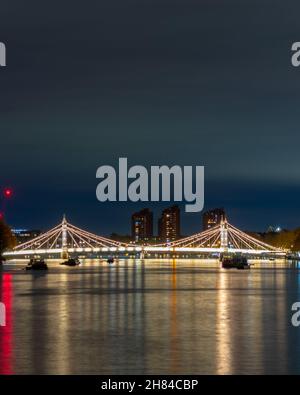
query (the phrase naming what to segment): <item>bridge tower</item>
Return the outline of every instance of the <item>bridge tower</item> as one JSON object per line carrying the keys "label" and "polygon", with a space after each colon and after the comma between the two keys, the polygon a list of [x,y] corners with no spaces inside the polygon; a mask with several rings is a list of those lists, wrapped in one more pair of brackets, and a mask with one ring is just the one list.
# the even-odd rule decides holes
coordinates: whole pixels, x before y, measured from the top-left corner
{"label": "bridge tower", "polygon": [[62,247],[61,258],[64,259],[68,259],[68,253],[67,236],[68,231],[67,229],[68,227],[67,222],[65,214],[63,217],[62,226]]}
{"label": "bridge tower", "polygon": [[220,226],[220,247],[224,249],[225,252],[228,248],[228,223],[226,219],[222,219]]}

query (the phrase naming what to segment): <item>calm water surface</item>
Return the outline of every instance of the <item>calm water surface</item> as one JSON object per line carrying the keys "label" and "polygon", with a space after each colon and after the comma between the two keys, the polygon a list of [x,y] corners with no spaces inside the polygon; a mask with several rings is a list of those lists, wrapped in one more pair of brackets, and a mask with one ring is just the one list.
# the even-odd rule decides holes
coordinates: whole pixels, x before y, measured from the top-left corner
{"label": "calm water surface", "polygon": [[0,327],[0,374],[7,374],[224,374],[249,374],[264,373],[269,374],[300,373],[300,329],[291,326],[291,304],[300,300],[300,266],[274,262],[257,263],[250,271],[226,270],[219,269],[217,262],[200,260],[144,260],[122,260],[110,266],[103,262],[86,260],[82,266],[74,268],[59,267],[58,262],[50,261],[48,273],[34,273],[22,271],[25,262],[9,263],[0,274],[0,301],[5,303],[7,310],[7,327]]}

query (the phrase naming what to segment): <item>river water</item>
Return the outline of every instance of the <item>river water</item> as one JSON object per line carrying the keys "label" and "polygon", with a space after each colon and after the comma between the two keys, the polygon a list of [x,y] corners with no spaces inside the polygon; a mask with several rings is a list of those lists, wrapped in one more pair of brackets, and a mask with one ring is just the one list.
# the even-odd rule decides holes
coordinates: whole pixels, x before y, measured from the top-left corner
{"label": "river water", "polygon": [[300,329],[291,325],[291,305],[300,299],[300,265],[281,262],[256,262],[254,267],[246,271],[220,269],[217,261],[193,260],[121,260],[111,265],[99,261],[85,260],[81,266],[73,268],[59,266],[57,261],[49,261],[49,272],[28,272],[21,270],[25,262],[8,263],[0,275],[0,301],[6,305],[6,327],[0,327],[0,374],[270,374],[300,373]]}

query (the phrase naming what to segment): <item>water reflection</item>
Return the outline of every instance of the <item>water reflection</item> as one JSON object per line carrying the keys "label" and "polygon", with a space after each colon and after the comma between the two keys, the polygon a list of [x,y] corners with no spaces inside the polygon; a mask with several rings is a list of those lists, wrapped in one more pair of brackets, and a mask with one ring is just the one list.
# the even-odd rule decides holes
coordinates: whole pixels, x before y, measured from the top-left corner
{"label": "water reflection", "polygon": [[5,304],[6,312],[6,327],[0,327],[0,374],[13,374],[13,353],[13,316],[12,311],[13,305],[12,274],[3,274],[0,284],[0,301]]}
{"label": "water reflection", "polygon": [[7,310],[7,326],[0,329],[0,373],[5,374],[15,373],[66,374],[170,373],[174,374],[193,373],[229,374],[234,373],[300,373],[300,329],[290,326],[291,304],[300,299],[299,288],[300,280],[298,267],[284,264],[258,264],[249,271],[221,270],[213,261],[179,260],[162,261],[154,260],[125,260],[109,266],[105,263],[90,260],[85,262],[84,266],[73,268],[60,267],[53,261],[47,274],[42,274],[20,271],[18,264],[7,267],[0,278],[1,301],[5,302]]}
{"label": "water reflection", "polygon": [[171,353],[170,357],[171,361],[171,371],[175,374],[180,374],[179,356],[180,354],[180,340],[178,337],[178,333],[177,310],[177,284],[176,263],[176,259],[172,259],[172,269],[171,282],[172,286],[171,293],[170,319],[171,321],[170,338],[171,340],[170,345]]}
{"label": "water reflection", "polygon": [[217,297],[216,308],[217,312],[216,317],[216,356],[217,374],[227,374],[231,373],[232,360],[231,359],[231,347],[230,324],[230,318],[229,303],[228,299],[230,296],[227,288],[228,284],[227,284],[229,277],[225,271],[222,271],[219,276],[217,280]]}

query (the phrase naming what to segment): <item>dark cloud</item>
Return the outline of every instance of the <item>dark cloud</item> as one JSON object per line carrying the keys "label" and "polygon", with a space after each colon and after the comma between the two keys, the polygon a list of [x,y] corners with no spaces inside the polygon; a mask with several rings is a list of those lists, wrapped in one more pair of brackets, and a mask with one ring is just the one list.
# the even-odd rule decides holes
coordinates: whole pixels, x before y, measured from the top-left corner
{"label": "dark cloud", "polygon": [[[234,217],[237,211],[245,218],[245,226],[264,227],[267,221],[280,221],[292,226],[299,211],[289,200],[299,182],[299,168],[298,149],[300,137],[297,129],[300,85],[300,70],[292,68],[290,62],[290,47],[300,36],[298,18],[300,5],[293,1],[213,1],[119,0],[82,2],[77,1],[19,2],[13,0],[1,2],[0,23],[0,41],[7,43],[8,67],[0,70],[1,180],[16,186],[18,192],[8,214],[11,221],[19,225],[26,224],[50,223],[63,210],[69,211],[78,221],[94,227],[109,215],[103,229],[108,232],[129,217],[126,207],[102,206],[95,199],[95,172],[98,165],[109,163],[114,164],[119,156],[127,156],[132,164],[205,164],[206,180],[213,186],[206,192],[207,206],[224,201]],[[243,203],[253,189],[258,190],[249,207]],[[220,192],[222,185],[233,185],[234,195],[228,187],[226,193]],[[261,213],[262,207],[269,207],[266,217]],[[282,212],[283,203],[292,210]],[[238,185],[250,185],[246,189]]]}

